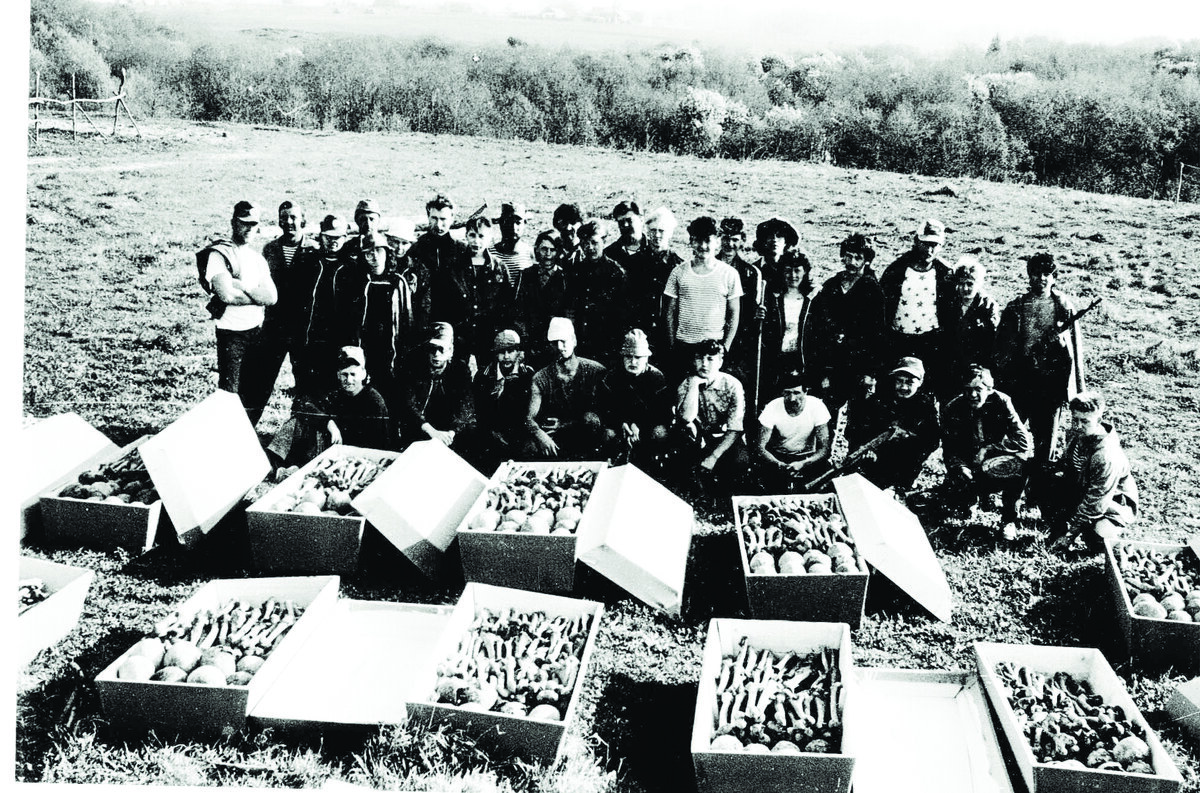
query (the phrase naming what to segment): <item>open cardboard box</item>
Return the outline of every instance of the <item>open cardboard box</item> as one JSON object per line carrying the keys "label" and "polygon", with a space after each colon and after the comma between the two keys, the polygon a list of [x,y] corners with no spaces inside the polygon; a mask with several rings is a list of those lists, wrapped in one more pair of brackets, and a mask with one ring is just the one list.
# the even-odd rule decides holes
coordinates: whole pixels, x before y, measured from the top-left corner
{"label": "open cardboard box", "polygon": [[[862,619],[869,576],[865,572],[817,574],[756,573],[751,571],[746,546],[744,515],[746,508],[773,502],[786,506],[824,501],[831,497],[824,495],[782,495],[778,496],[736,496],[732,498],[734,521],[750,613],[755,619],[785,619],[803,621],[844,622],[856,630]],[[854,541],[853,529],[847,525],[847,532]],[[841,510],[834,495],[835,509]]]}
{"label": "open cardboard box", "polygon": [[22,556],[19,561],[19,580],[41,578],[49,597],[17,615],[17,640],[16,662],[22,667],[30,662],[41,650],[51,647],[73,630],[80,618],[87,595],[94,577],[94,571],[31,557]]}
{"label": "open cardboard box", "polygon": [[[470,521],[487,506],[488,492],[517,472],[533,471],[540,473],[561,470],[594,472],[599,477],[607,467],[607,462],[518,462],[509,461],[501,464],[465,515],[458,529],[458,535],[464,578],[469,581],[541,592],[560,594],[569,593],[574,585],[578,528],[570,535],[539,534],[522,532],[474,531],[469,528]],[[583,517],[594,511],[593,500],[596,488],[595,482],[583,509]]]}
{"label": "open cardboard box", "polygon": [[[850,630],[845,623],[831,623],[722,619],[711,619],[702,655],[702,662],[691,743],[691,748],[698,790],[702,793],[731,793],[748,790],[757,793],[847,793],[855,767],[856,744],[853,736],[854,704],[857,694],[851,657]],[[718,706],[716,684],[723,657],[737,652],[739,642],[745,636],[752,648],[783,652],[811,653],[827,648],[838,648],[838,663],[845,692],[842,745],[838,754],[803,753],[791,755],[712,751]]]}
{"label": "open cardboard box", "polygon": [[152,729],[164,740],[174,736],[218,737],[226,730],[238,730],[244,727],[247,716],[323,622],[323,616],[334,607],[340,582],[337,576],[215,580],[206,584],[176,608],[185,619],[202,609],[214,609],[230,600],[239,599],[259,605],[271,597],[280,600],[290,599],[306,610],[272,651],[247,685],[210,686],[197,684],[123,680],[117,677],[117,669],[132,652],[133,646],[97,675],[95,681],[105,716],[113,726],[137,731]]}
{"label": "open cardboard box", "polygon": [[1200,672],[1200,623],[1150,618],[1134,614],[1132,602],[1121,575],[1116,555],[1117,546],[1133,547],[1165,553],[1179,552],[1196,560],[1200,558],[1196,548],[1200,539],[1194,538],[1190,544],[1180,544],[1105,539],[1105,555],[1107,576],[1117,618],[1123,635],[1126,652],[1139,664],[1159,669],[1172,667],[1178,671],[1192,674]]}
{"label": "open cardboard box", "polygon": [[920,791],[924,793],[1013,793],[1013,789],[1000,748],[981,681],[974,671],[935,671],[861,668],[856,669],[855,743],[860,747],[854,771],[854,793],[893,793],[897,791]]}
{"label": "open cardboard box", "polygon": [[[1035,793],[1039,790],[1066,793],[1089,791],[1105,791],[1109,793],[1172,793],[1182,786],[1182,777],[1103,655],[1097,649],[986,643],[975,643],[974,648],[979,674],[1002,729],[1005,741],[1010,747],[1029,793]],[[994,669],[1002,660],[1045,674],[1063,672],[1088,681],[1095,692],[1108,704],[1121,706],[1128,718],[1142,726],[1151,752],[1151,763],[1157,773],[1150,775],[1088,769],[1080,770],[1038,762],[1008,700],[1005,687]]]}
{"label": "open cardboard box", "polygon": [[428,440],[413,443],[378,477],[353,500],[352,504],[384,538],[399,550],[427,576],[436,577],[441,570],[444,556],[466,514],[486,485],[487,479],[473,467],[441,442]]}
{"label": "open cardboard box", "polygon": [[675,615],[680,615],[687,563],[694,526],[694,513],[691,507],[655,480],[632,465],[628,464],[600,471],[587,510],[579,524],[576,535],[576,558],[650,606]]}
{"label": "open cardboard box", "polygon": [[18,481],[16,492],[20,501],[19,539],[24,539],[28,533],[36,533],[41,527],[40,498],[46,492],[58,486],[64,486],[97,461],[107,459],[118,451],[118,447],[74,412],[44,418],[18,433],[16,437],[17,448],[15,459],[20,461],[15,471]]}
{"label": "open cardboard box", "polygon": [[[551,766],[558,755],[566,726],[574,716],[594,645],[603,606],[599,603],[470,582],[466,587],[440,638],[425,662],[424,670],[415,676],[414,697],[407,707],[411,718],[432,724],[446,723],[465,730],[480,741],[481,745],[503,754],[513,754]],[[437,666],[454,655],[476,616],[484,608],[494,611],[513,609],[519,612],[543,612],[549,617],[577,618],[582,615],[590,616],[589,634],[585,644],[570,701],[562,721],[550,721],[493,712],[475,712],[436,702]]]}
{"label": "open cardboard box", "polygon": [[[98,549],[123,548],[136,555],[149,550],[155,545],[161,521],[165,521],[164,536],[173,529],[164,513],[161,498],[147,504],[129,503],[110,503],[97,500],[73,498],[60,495],[62,490],[77,480],[78,472],[71,481],[57,485],[40,498],[44,536],[47,542],[58,545],[73,545]],[[96,460],[90,469],[121,460],[135,452],[150,436],[144,436],[103,459]]]}
{"label": "open cardboard box", "polygon": [[190,409],[156,435],[140,445],[139,451],[180,541],[189,547],[193,546],[239,503],[246,494],[270,473],[270,463],[237,395],[218,390]]}
{"label": "open cardboard box", "polygon": [[1200,676],[1178,686],[1172,695],[1166,706],[1166,710],[1176,722],[1189,731],[1195,741],[1200,742]]}
{"label": "open cardboard box", "polygon": [[247,532],[253,565],[256,570],[276,574],[327,574],[350,575],[357,569],[366,518],[359,514],[342,515],[331,513],[314,514],[281,510],[277,506],[282,499],[295,492],[310,473],[330,460],[348,459],[366,459],[387,465],[396,458],[398,453],[337,444],[329,447],[269,491],[260,499],[246,509]]}

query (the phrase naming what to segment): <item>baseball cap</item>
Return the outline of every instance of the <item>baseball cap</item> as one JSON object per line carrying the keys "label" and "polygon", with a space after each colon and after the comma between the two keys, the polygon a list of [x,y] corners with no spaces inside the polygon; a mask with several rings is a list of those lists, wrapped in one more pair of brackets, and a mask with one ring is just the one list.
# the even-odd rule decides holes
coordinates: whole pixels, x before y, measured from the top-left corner
{"label": "baseball cap", "polygon": [[925,376],[925,369],[922,361],[915,357],[902,357],[897,362],[889,374],[907,373],[913,376],[919,380],[923,381]]}
{"label": "baseball cap", "polygon": [[233,209],[233,219],[240,222],[258,224],[260,221],[260,210],[258,206],[249,201],[242,200],[236,203]]}
{"label": "baseball cap", "polygon": [[945,230],[944,226],[940,221],[931,218],[924,221],[916,232],[916,236],[919,241],[928,242],[935,242],[939,244],[943,243],[945,239]]}
{"label": "baseball cap", "polygon": [[378,201],[372,198],[368,198],[359,201],[356,207],[355,214],[356,219],[359,215],[371,213],[381,215]]}
{"label": "baseball cap", "polygon": [[342,237],[346,235],[348,230],[348,225],[346,221],[337,215],[329,214],[320,222],[320,234],[325,236],[334,237]]}
{"label": "baseball cap", "polygon": [[352,365],[356,365],[365,367],[365,354],[361,347],[355,346],[343,346],[338,351],[336,361],[337,369],[340,370]]}

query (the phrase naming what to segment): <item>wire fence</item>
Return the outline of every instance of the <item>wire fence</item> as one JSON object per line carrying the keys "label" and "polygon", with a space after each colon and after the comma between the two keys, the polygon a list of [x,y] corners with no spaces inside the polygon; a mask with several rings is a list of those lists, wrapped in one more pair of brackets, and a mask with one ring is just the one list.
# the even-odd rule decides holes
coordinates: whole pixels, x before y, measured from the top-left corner
{"label": "wire fence", "polygon": [[128,107],[124,90],[125,78],[125,70],[121,69],[120,84],[111,97],[101,98],[77,97],[76,76],[71,74],[71,94],[69,99],[59,99],[41,96],[41,77],[40,72],[35,73],[34,95],[28,99],[28,105],[32,110],[33,115],[29,122],[34,143],[40,139],[41,123],[41,112],[44,107],[55,107],[70,108],[72,139],[77,138],[78,116],[82,116],[99,135],[104,134],[88,112],[85,106],[113,104],[113,129],[111,136],[116,134],[122,109],[140,138],[141,131]]}

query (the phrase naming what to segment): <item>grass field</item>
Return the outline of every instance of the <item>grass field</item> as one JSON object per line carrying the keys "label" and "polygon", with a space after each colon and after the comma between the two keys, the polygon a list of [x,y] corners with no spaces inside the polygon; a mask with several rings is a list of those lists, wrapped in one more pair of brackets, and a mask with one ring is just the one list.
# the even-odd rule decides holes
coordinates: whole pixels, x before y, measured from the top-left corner
{"label": "grass field", "polygon": [[[311,222],[332,210],[349,215],[359,197],[375,196],[388,214],[418,217],[432,192],[448,191],[464,210],[523,200],[541,229],[558,203],[573,199],[588,213],[604,214],[620,199],[633,196],[643,207],[670,206],[679,217],[740,215],[752,223],[778,213],[796,223],[822,280],[837,267],[836,243],[854,229],[876,236],[883,264],[905,249],[915,224],[930,215],[949,228],[947,258],[975,252],[990,270],[991,292],[1002,304],[1023,290],[1022,254],[1048,249],[1062,265],[1060,287],[1077,298],[1106,297],[1085,323],[1089,384],[1106,393],[1143,493],[1144,514],[1133,536],[1178,541],[1200,530],[1193,508],[1200,496],[1200,398],[1196,342],[1200,327],[1200,207],[1021,186],[956,181],[952,195],[935,194],[941,181],[796,163],[717,161],[465,138],[318,133],[182,124],[156,126],[142,139],[102,140],[46,131],[28,159],[24,407],[28,417],[75,411],[120,443],[162,427],[216,387],[215,351],[191,257],[206,235],[225,231],[230,206],[245,197],[271,208],[287,196],[306,205]],[[709,617],[746,615],[728,508],[702,512],[693,544],[682,619],[668,618],[593,582],[586,593],[609,603],[564,768],[549,772],[473,753],[457,736],[400,729],[315,744],[276,741],[270,734],[239,735],[216,745],[124,744],[104,726],[90,679],[176,603],[208,578],[248,574],[244,550],[228,535],[196,554],[154,552],[146,557],[34,547],[28,553],[94,567],[98,575],[78,630],[23,670],[18,679],[16,779],[23,781],[316,787],[329,778],[381,786],[471,790],[687,790],[694,784],[688,748],[700,649]],[[1013,547],[997,547],[994,514],[982,525],[954,521],[926,527],[956,599],[954,622],[941,624],[884,584],[872,585],[863,626],[852,635],[856,664],[909,668],[971,667],[971,643],[978,640],[1101,647],[1115,660],[1118,638],[1099,560],[1051,556],[1029,533]],[[1161,709],[1181,674],[1149,673],[1121,664],[1117,670],[1186,778],[1185,791],[1200,793],[1200,752]],[[376,542],[366,549],[362,573],[343,580],[344,596],[449,603],[458,595],[454,582],[431,584],[398,575],[399,556]],[[263,422],[268,431],[283,419],[287,404],[278,393]],[[922,482],[933,485],[939,464],[935,458]]]}

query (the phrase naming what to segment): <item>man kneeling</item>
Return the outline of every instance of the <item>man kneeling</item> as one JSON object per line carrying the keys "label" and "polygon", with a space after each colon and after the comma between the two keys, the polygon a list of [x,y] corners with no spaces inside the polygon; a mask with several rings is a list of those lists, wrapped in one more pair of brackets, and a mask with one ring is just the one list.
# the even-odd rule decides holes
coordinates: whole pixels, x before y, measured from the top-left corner
{"label": "man kneeling", "polygon": [[1050,547],[1054,549],[1067,549],[1080,535],[1089,551],[1099,552],[1105,538],[1115,538],[1136,519],[1138,511],[1138,491],[1127,456],[1111,423],[1102,420],[1105,403],[1103,396],[1095,392],[1081,392],[1070,400],[1071,429],[1066,448],[1038,490],[1038,502],[1044,519],[1049,526],[1049,538],[1058,538]]}

